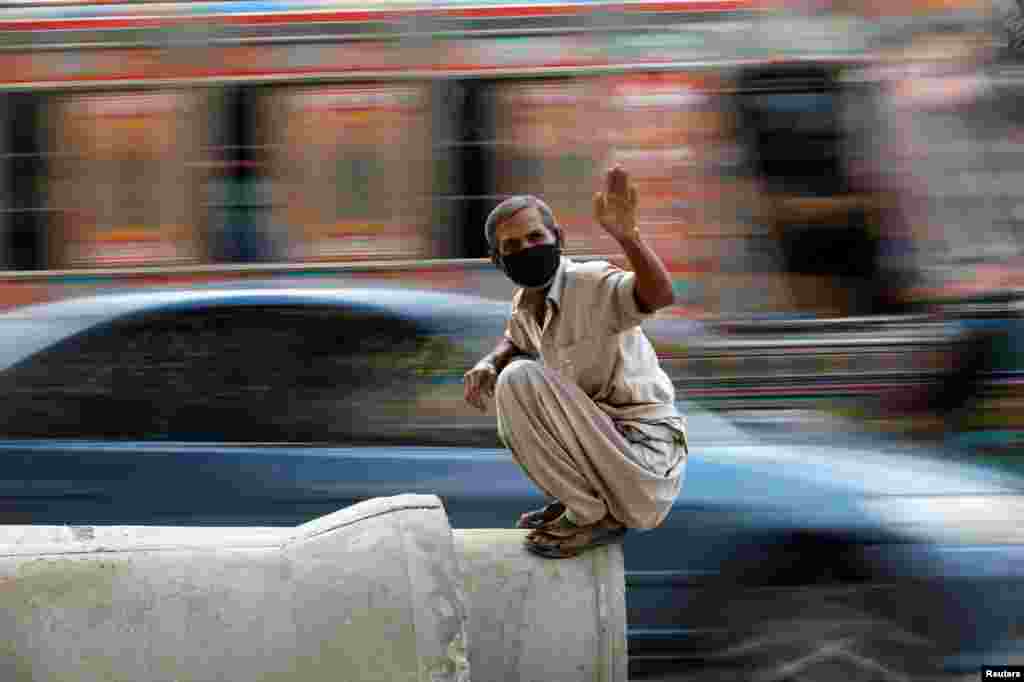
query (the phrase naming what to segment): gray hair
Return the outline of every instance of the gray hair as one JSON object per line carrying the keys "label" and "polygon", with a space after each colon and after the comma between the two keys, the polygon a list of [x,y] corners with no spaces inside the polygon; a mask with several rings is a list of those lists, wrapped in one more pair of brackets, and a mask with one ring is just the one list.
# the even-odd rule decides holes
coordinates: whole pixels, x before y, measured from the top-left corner
{"label": "gray hair", "polygon": [[537,208],[543,223],[561,242],[561,234],[553,213],[549,206],[543,200],[531,195],[517,195],[504,200],[495,207],[487,217],[484,230],[492,258],[497,255],[496,232],[497,226],[520,211],[530,207]]}

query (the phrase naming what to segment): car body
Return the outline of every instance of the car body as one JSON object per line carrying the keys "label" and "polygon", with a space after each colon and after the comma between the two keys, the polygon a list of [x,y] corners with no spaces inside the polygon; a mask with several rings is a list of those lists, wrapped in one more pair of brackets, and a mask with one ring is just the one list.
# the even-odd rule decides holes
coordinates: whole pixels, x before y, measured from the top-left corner
{"label": "car body", "polygon": [[[506,527],[545,500],[495,438],[494,414],[475,414],[462,403],[461,374],[501,335],[509,304],[453,294],[383,289],[300,288],[271,285],[113,293],[28,307],[1,316],[0,385],[5,393],[0,419],[0,524],[292,525],[368,498],[403,493],[432,493],[443,498],[453,527]],[[1007,472],[973,465],[958,454],[835,432],[818,439],[754,434],[682,402],[689,419],[690,448],[684,489],[667,521],[655,531],[631,533],[625,541],[631,677],[648,673],[746,679],[833,679],[837,665],[862,674],[932,675],[935,667],[952,674],[1016,655],[1021,637],[1024,482]]]}

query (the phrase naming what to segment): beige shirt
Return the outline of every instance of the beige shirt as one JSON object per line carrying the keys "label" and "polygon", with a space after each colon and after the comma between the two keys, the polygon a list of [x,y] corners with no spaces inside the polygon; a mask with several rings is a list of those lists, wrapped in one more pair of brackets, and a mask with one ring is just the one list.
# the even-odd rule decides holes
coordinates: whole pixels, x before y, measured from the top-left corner
{"label": "beige shirt", "polygon": [[[636,275],[604,261],[577,263],[564,256],[544,301],[530,301],[525,289],[519,289],[513,298],[512,311],[505,335],[516,347],[525,352],[538,355],[543,363],[577,384],[612,419],[661,424],[682,433],[683,423],[674,405],[675,395],[671,380],[661,368],[653,347],[639,324],[652,315],[638,310],[634,293]],[[537,306],[544,304],[542,324],[537,321]]]}

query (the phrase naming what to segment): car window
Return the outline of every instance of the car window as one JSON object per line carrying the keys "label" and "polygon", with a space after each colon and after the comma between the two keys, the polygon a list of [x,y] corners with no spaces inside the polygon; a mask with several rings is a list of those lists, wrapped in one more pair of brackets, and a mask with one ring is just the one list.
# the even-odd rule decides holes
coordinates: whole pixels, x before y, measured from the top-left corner
{"label": "car window", "polygon": [[438,340],[422,333],[414,323],[377,311],[335,306],[241,306],[161,313],[119,320],[65,341],[2,373],[0,382],[7,399],[0,409],[0,427],[7,438],[100,438],[246,442],[348,442],[368,439],[390,419],[408,417],[417,389],[417,381],[434,361]]}

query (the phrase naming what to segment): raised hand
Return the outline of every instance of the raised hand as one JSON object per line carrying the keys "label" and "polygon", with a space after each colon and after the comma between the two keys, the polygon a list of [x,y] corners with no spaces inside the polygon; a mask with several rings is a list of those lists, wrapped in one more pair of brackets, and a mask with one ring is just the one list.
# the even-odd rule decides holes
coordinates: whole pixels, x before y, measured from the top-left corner
{"label": "raised hand", "polygon": [[605,173],[605,191],[594,193],[594,210],[595,218],[605,231],[618,241],[633,235],[636,231],[636,211],[638,203],[638,192],[631,182],[627,171],[618,164]]}

